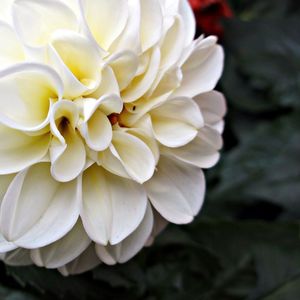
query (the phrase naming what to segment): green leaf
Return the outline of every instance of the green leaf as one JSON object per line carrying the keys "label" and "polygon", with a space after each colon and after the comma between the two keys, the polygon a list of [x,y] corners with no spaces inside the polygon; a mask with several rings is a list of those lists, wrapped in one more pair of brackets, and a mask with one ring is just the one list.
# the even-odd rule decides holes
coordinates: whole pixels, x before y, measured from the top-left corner
{"label": "green leaf", "polygon": [[223,157],[223,161],[220,170],[221,182],[219,186],[213,191],[211,197],[215,199],[209,204],[218,206],[222,202],[237,202],[241,204],[247,204],[246,199],[256,199],[269,201],[285,208],[288,212],[294,216],[300,216],[300,204],[299,200],[300,196],[300,162],[298,158],[300,151],[300,118],[298,114],[294,114],[288,117],[284,117],[272,123],[259,125],[257,129],[252,132],[241,141],[241,145]]}

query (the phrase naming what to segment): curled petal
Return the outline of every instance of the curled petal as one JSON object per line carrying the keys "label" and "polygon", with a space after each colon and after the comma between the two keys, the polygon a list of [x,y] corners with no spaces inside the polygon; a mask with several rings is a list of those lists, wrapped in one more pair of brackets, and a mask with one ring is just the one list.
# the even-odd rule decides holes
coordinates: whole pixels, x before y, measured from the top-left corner
{"label": "curled petal", "polygon": [[48,53],[49,52],[50,63],[57,71],[60,74],[65,86],[64,97],[72,99],[83,95],[92,93],[98,87],[101,80],[101,75],[102,61],[97,49],[89,40],[82,36],[71,31],[59,31],[52,37]]}
{"label": "curled petal", "polygon": [[155,174],[145,185],[146,190],[151,203],[158,212],[168,221],[177,224],[185,224],[192,221],[199,211],[203,203],[205,188],[205,179],[201,169],[170,158],[162,155]]}
{"label": "curled petal", "polygon": [[75,128],[79,117],[79,113],[76,105],[72,102],[63,100],[55,104],[53,108],[50,120],[51,130],[54,136],[51,142],[50,148],[51,170],[52,175],[57,181],[66,182],[74,179],[83,171],[86,161],[86,153],[84,144],[79,134]]}
{"label": "curled petal", "polygon": [[79,214],[81,198],[81,189],[80,180],[75,180],[68,183],[62,184],[54,180],[50,174],[50,165],[47,163],[41,163],[17,174],[10,185],[2,203],[0,215],[0,225],[1,231],[6,240],[12,242],[20,247],[25,248],[32,249],[48,245],[58,240],[71,230],[78,218]]}
{"label": "curled petal", "polygon": [[63,85],[61,80],[55,71],[47,66],[31,63],[20,63],[22,64],[17,64],[0,72],[0,88],[1,92],[0,97],[0,122],[3,124],[13,128],[25,131],[37,131],[45,127],[49,122],[49,118],[50,108],[54,100],[61,99],[63,92]]}
{"label": "curled petal", "polygon": [[81,134],[85,139],[86,143],[92,150],[97,151],[102,151],[109,147],[112,140],[112,128],[110,122],[105,114],[99,110],[97,110],[88,121],[87,123],[83,123],[80,127]]}
{"label": "curled petal", "polygon": [[144,217],[141,223],[135,231],[125,239],[121,242],[115,245],[109,245],[105,246],[98,244],[96,246],[96,250],[97,254],[101,260],[105,263],[109,265],[113,265],[117,263],[124,263],[128,261],[133,257],[143,248],[149,237],[152,231],[153,225],[153,215],[151,206],[148,202],[146,212]]}
{"label": "curled petal", "polygon": [[67,234],[61,239],[49,245],[44,247],[31,250],[31,258],[33,262],[37,265],[41,267],[43,266],[50,269],[55,268],[61,267],[75,259],[83,252],[85,251],[91,242],[86,233],[82,225],[81,221],[78,221],[71,231]]}
{"label": "curled petal", "polygon": [[83,179],[83,203],[81,215],[84,226],[86,231],[92,240],[105,246],[108,242],[112,245],[118,244],[132,233],[140,224],[145,214],[147,202],[147,198],[143,187],[131,180],[128,180],[118,176],[113,175],[96,165],[94,165],[84,172]]}
{"label": "curled petal", "polygon": [[54,32],[59,29],[67,29],[77,31],[78,29],[78,23],[76,17],[69,7],[60,1],[56,0],[45,0],[41,1],[31,0],[16,0],[13,4],[13,15],[14,25],[20,37],[28,46],[35,47],[40,47],[46,45],[49,39]]}

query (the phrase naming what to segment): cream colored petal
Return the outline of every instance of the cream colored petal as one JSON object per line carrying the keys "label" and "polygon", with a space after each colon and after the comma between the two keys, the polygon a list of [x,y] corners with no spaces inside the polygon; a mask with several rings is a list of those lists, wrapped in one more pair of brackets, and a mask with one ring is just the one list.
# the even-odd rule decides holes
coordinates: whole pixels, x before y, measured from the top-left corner
{"label": "cream colored petal", "polygon": [[122,98],[125,103],[128,102],[132,102],[138,99],[144,95],[146,93],[153,83],[157,75],[160,65],[160,53],[159,48],[154,48],[150,58],[146,72],[136,77],[131,81],[130,85],[126,88],[122,94]]}
{"label": "cream colored petal", "polygon": [[154,224],[152,232],[145,245],[145,247],[148,247],[152,245],[156,237],[166,228],[169,223],[166,219],[164,219],[155,209],[153,212],[154,220]]}
{"label": "cream colored petal", "polygon": [[50,135],[47,133],[42,135],[34,136],[30,136],[20,131],[16,130],[10,128],[0,124],[0,139],[2,142],[0,145],[0,174],[8,174],[15,173],[24,169],[38,162],[47,154],[50,142]]}
{"label": "cream colored petal", "polygon": [[0,35],[3,42],[0,43],[0,67],[1,69],[6,67],[14,63],[20,62],[24,60],[25,56],[24,51],[22,45],[12,27],[5,23],[0,21]]}
{"label": "cream colored petal", "polygon": [[109,95],[114,94],[120,96],[120,91],[117,79],[111,67],[107,65],[102,69],[102,76],[101,81],[98,87],[90,96],[92,98],[98,99],[104,96],[105,95]]}
{"label": "cream colored petal", "polygon": [[114,42],[109,49],[111,53],[115,53],[126,50],[130,50],[136,53],[140,53],[141,51],[140,29],[141,19],[141,9],[140,0],[127,0],[128,6],[128,17],[126,25],[122,33]]}
{"label": "cream colored petal", "polygon": [[29,131],[36,131],[45,127],[49,122],[49,113],[51,105],[54,99],[60,99],[63,92],[63,85],[59,77],[55,71],[47,66],[31,63],[23,63],[21,64],[17,64],[0,72],[0,88],[1,92],[0,97],[0,122],[5,125],[17,129]]}
{"label": "cream colored petal", "polygon": [[137,72],[138,66],[138,62],[139,64],[138,58],[133,52],[129,51],[122,51],[124,52],[120,52],[113,55],[108,59],[107,63],[112,69],[117,80],[119,86],[119,90],[121,91],[125,89],[130,83],[135,76]]}
{"label": "cream colored petal", "polygon": [[201,169],[164,156],[161,156],[157,171],[151,180],[150,180],[144,185],[151,203],[158,212],[167,220],[176,224],[185,224],[192,221],[199,211],[203,203],[205,188],[205,179]]}
{"label": "cream colored petal", "polygon": [[112,140],[112,127],[109,120],[105,114],[99,110],[96,110],[92,116],[87,123],[83,123],[79,128],[81,134],[85,139],[86,143],[92,150],[97,151],[102,151],[109,147]]}
{"label": "cream colored petal", "polygon": [[64,93],[64,97],[70,99],[76,98],[83,95],[90,94],[98,88],[101,80],[101,75],[102,61],[97,48],[86,38],[81,35],[71,31],[57,31],[52,38],[48,53],[50,61],[50,65],[54,67],[61,76],[64,83],[65,90]]}
{"label": "cream colored petal", "polygon": [[207,127],[203,127],[199,132],[197,136],[193,141],[186,145],[182,147],[178,148],[161,148],[162,153],[170,155],[177,159],[182,161],[196,166],[202,168],[209,168],[213,166],[218,162],[220,155],[218,151],[222,146],[222,139],[219,133],[213,129]]}
{"label": "cream colored petal", "polygon": [[61,267],[75,259],[85,251],[91,242],[84,229],[80,220],[79,220],[69,233],[67,234],[61,239],[45,247],[35,249],[31,250],[31,259],[37,266],[52,269]]}
{"label": "cream colored petal", "polygon": [[20,247],[32,249],[48,245],[60,239],[72,229],[78,218],[81,200],[81,184],[80,180],[62,184],[54,180],[50,174],[50,165],[47,163],[41,163],[17,174],[10,185],[2,203],[0,215],[0,225],[1,231],[6,240],[13,242]]}
{"label": "cream colored petal", "polygon": [[57,181],[66,182],[74,179],[83,171],[86,161],[86,153],[84,144],[79,134],[75,128],[78,122],[79,114],[77,107],[73,102],[64,100],[56,103],[53,107],[52,113],[50,118],[51,130],[54,136],[51,142],[50,148],[51,170],[52,175]]}
{"label": "cream colored petal", "polygon": [[213,125],[217,123],[223,119],[226,113],[227,108],[226,107],[226,102],[224,96],[220,93],[216,91],[213,91],[199,95],[194,99],[195,101],[199,106],[203,115],[203,116],[205,123],[210,124],[208,125]]}
{"label": "cream colored petal", "polygon": [[193,97],[199,94],[208,92],[214,89],[222,73],[223,68],[224,56],[223,48],[218,45],[206,45],[208,44],[206,40],[203,40],[197,48],[195,48],[191,55],[182,67],[183,75],[183,80],[180,87],[175,91],[174,96],[184,96]]}
{"label": "cream colored petal", "polygon": [[192,9],[188,1],[189,0],[181,0],[179,6],[179,13],[181,16],[183,21],[185,34],[185,46],[189,45],[193,40],[195,36],[196,30],[196,23],[194,14]]}
{"label": "cream colored petal", "polygon": [[101,263],[101,262],[96,254],[94,244],[91,244],[80,256],[71,262],[64,266],[59,268],[58,270],[61,274],[65,276],[72,275],[80,274],[90,270],[94,268]]}
{"label": "cream colored petal", "polygon": [[159,0],[141,0],[141,38],[142,52],[146,51],[157,43],[158,43],[162,35],[163,25],[163,18],[161,5]]}
{"label": "cream colored petal", "polygon": [[123,108],[123,103],[121,98],[115,94],[107,94],[98,99],[90,98],[80,98],[75,100],[74,103],[76,103],[84,122],[88,122],[88,121],[93,115],[97,110],[99,110],[108,116],[109,115],[114,113],[119,114],[122,112]]}
{"label": "cream colored petal", "polygon": [[12,266],[27,266],[32,265],[32,262],[30,257],[30,253],[28,250],[19,248],[17,249],[12,251],[4,254],[3,258],[1,258],[5,263],[6,264]]}
{"label": "cream colored petal", "polygon": [[0,206],[3,198],[5,194],[6,193],[9,186],[15,176],[15,174],[10,174],[8,175],[0,175]]}
{"label": "cream colored petal", "polygon": [[16,0],[2,0],[1,2],[0,17],[0,21],[6,21],[4,22],[11,24],[12,22],[11,9],[12,3]]}
{"label": "cream colored petal", "polygon": [[0,236],[0,251],[1,255],[3,253],[5,253],[16,249],[17,247],[14,243],[8,242],[2,235],[1,233]]}
{"label": "cream colored petal", "polygon": [[155,159],[155,165],[157,164],[159,160],[160,154],[159,146],[155,138],[152,133],[147,130],[143,128],[139,128],[139,126],[136,127],[138,128],[130,128],[128,131],[130,134],[135,136],[144,142],[149,148],[152,152],[153,155]]}
{"label": "cream colored petal", "polygon": [[146,212],[142,222],[134,232],[121,242],[113,246],[111,245],[105,246],[97,244],[96,249],[97,254],[101,260],[105,263],[109,265],[113,265],[117,263],[124,263],[128,261],[138,253],[144,246],[150,235],[152,231],[153,225],[153,215],[151,206],[148,202]]}
{"label": "cream colored petal", "polygon": [[100,165],[108,171],[118,176],[123,177],[129,179],[131,179],[131,177],[126,170],[122,164],[116,151],[113,145],[109,145],[111,146],[107,149],[103,151],[98,153],[97,160],[98,164]]}
{"label": "cream colored petal", "polygon": [[77,31],[78,29],[78,22],[76,17],[69,7],[62,2],[57,0],[45,0],[41,1],[31,0],[16,0],[13,5],[13,13],[14,25],[18,33],[22,39],[28,46],[35,47],[40,47],[46,45],[53,33],[59,29],[67,29]]}
{"label": "cream colored petal", "polygon": [[147,202],[147,198],[143,187],[131,180],[128,180],[111,174],[95,164],[84,172],[83,179],[83,203],[81,215],[85,229],[91,239],[100,244],[106,245],[108,242],[113,245],[117,244],[130,235],[140,224],[145,214]]}
{"label": "cream colored petal", "polygon": [[128,5],[126,0],[80,0],[82,9],[83,17],[84,17],[90,32],[94,38],[101,48],[108,50],[112,43],[117,39],[124,29],[128,18]]}
{"label": "cream colored petal", "polygon": [[190,98],[180,98],[172,99],[159,107],[155,109],[150,112],[152,120],[153,128],[154,135],[159,142],[164,145],[168,147],[179,147],[184,145],[188,143],[194,139],[198,133],[198,129],[202,127],[204,123],[201,113],[196,103]]}
{"label": "cream colored petal", "polygon": [[132,135],[125,132],[118,131],[114,131],[113,136],[112,143],[113,147],[111,150],[113,154],[120,162],[124,168],[131,178],[139,183],[143,183],[151,178],[154,172],[155,166],[155,159],[152,152],[149,148],[143,141],[136,137]]}
{"label": "cream colored petal", "polygon": [[180,56],[181,57],[184,46],[185,37],[184,25],[182,20],[181,17],[177,16],[174,21],[174,23],[168,31],[165,36],[162,42],[161,47],[161,69],[165,70],[176,64],[179,60]]}

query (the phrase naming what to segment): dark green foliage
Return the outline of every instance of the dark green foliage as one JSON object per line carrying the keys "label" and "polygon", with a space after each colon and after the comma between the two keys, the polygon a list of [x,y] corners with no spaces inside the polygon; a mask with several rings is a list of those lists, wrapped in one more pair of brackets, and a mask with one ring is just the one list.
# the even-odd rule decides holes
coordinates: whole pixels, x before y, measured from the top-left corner
{"label": "dark green foliage", "polygon": [[206,203],[201,213],[191,225],[183,227],[169,226],[151,247],[144,250],[135,258],[126,264],[113,267],[100,266],[92,272],[64,279],[58,272],[31,267],[17,268],[1,266],[0,287],[0,300],[72,299],[77,300],[91,299],[158,300],[300,300],[300,228],[298,220],[300,216],[300,11],[300,4],[292,0],[232,0],[231,5],[237,17],[224,23],[225,28],[224,45],[226,53],[226,65],[224,75],[218,88],[224,92],[228,100],[229,110],[226,121],[225,146],[221,161],[217,167],[207,172],[208,188]]}

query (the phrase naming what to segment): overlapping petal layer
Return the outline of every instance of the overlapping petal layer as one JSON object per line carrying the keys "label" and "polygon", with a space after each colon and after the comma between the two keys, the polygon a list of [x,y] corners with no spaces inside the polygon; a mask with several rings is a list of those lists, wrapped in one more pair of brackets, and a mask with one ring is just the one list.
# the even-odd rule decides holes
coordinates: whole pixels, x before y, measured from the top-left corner
{"label": "overlapping petal layer", "polygon": [[4,0],[0,12],[0,34],[3,41],[0,48],[0,259],[13,266],[33,264],[41,267],[56,268],[64,275],[76,274],[89,270],[102,262],[111,265],[128,261],[146,245],[150,245],[168,222],[183,224],[190,223],[202,207],[205,190],[205,179],[202,169],[211,167],[218,162],[222,145],[223,118],[227,109],[223,96],[213,90],[221,74],[223,66],[223,51],[214,37],[194,39],[195,21],[187,0]]}

